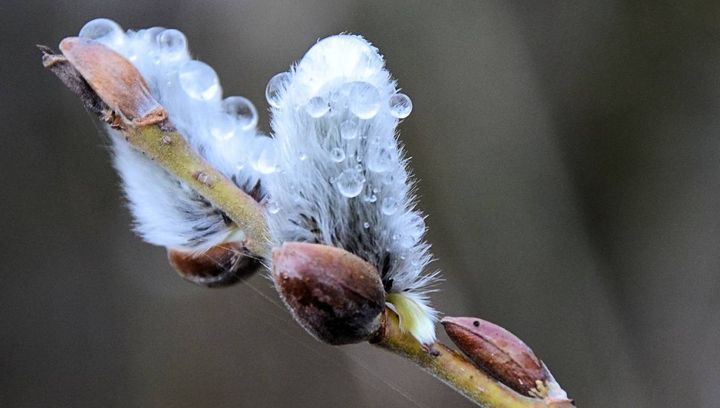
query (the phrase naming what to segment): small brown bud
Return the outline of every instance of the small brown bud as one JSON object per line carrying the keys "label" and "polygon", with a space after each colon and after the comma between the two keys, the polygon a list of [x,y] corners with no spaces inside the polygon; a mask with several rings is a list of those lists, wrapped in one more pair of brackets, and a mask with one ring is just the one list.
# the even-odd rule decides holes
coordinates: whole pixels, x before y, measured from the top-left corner
{"label": "small brown bud", "polygon": [[537,396],[538,380],[542,389],[550,376],[545,367],[528,346],[516,336],[498,325],[480,319],[469,317],[445,317],[441,321],[449,337],[472,361],[485,371],[506,385],[522,394]]}
{"label": "small brown bud", "polygon": [[176,270],[180,276],[189,281],[198,285],[208,287],[219,287],[228,286],[238,282],[242,279],[250,276],[261,268],[261,262],[257,258],[249,256],[239,245],[228,243],[212,247],[205,252],[199,254],[173,249],[168,249],[168,258],[170,263]]}
{"label": "small brown bud", "polygon": [[379,328],[381,315],[385,307],[385,295],[380,276],[375,268],[360,258],[342,249],[323,245],[303,243],[286,243],[272,252],[273,265],[272,273],[276,288],[298,322],[312,335],[322,341],[335,345],[354,343],[366,340]]}
{"label": "small brown bud", "polygon": [[97,94],[112,110],[121,114],[136,125],[148,125],[160,122],[166,118],[167,114],[163,107],[153,98],[144,79],[137,69],[125,58],[111,49],[95,41],[76,37],[67,37],[60,44],[60,50],[70,63]]}

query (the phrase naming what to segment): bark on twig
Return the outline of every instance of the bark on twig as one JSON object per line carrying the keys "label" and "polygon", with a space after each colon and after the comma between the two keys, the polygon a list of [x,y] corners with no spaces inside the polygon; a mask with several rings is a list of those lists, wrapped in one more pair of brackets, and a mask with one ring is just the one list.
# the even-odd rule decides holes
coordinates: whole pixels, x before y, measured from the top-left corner
{"label": "bark on twig", "polygon": [[562,408],[571,408],[575,406],[568,400],[555,401],[550,399],[535,398],[521,395],[478,368],[470,360],[439,342],[426,347],[417,342],[414,337],[401,331],[398,319],[394,312],[386,309],[382,322],[381,328],[371,342],[375,345],[409,359],[431,374],[469,399],[481,406],[491,408],[537,408],[541,407]]}
{"label": "bark on twig", "polygon": [[268,258],[270,254],[266,225],[260,204],[211,166],[190,147],[183,136],[175,129],[163,107],[149,94],[144,80],[135,67],[117,53],[97,43],[75,38],[67,38],[61,44],[64,54],[59,56],[46,46],[37,46],[43,54],[43,65],[50,70],[74,93],[78,96],[85,107],[113,128],[118,129],[129,144],[162,167],[171,174],[188,185],[225,213],[245,234],[244,246],[250,253],[262,258]]}
{"label": "bark on twig", "polygon": [[[237,187],[198,155],[171,123],[165,110],[150,94],[143,78],[131,63],[108,48],[94,42],[70,37],[61,43],[62,55],[54,54],[49,47],[40,46],[44,66],[50,70],[80,99],[84,106],[113,128],[118,129],[128,143],[151,159],[175,177],[188,185],[220,209],[246,233],[244,245],[251,252],[269,260],[270,254],[266,223],[261,207],[254,199]],[[380,328],[373,333],[369,341],[375,345],[409,359],[478,405],[491,408],[573,407],[572,402],[525,396],[504,385],[463,356],[438,342],[423,347],[411,334],[402,332],[396,314],[388,309],[383,310],[380,302],[376,312],[380,318]],[[362,299],[375,297],[360,293]],[[347,272],[358,280],[360,275]]]}

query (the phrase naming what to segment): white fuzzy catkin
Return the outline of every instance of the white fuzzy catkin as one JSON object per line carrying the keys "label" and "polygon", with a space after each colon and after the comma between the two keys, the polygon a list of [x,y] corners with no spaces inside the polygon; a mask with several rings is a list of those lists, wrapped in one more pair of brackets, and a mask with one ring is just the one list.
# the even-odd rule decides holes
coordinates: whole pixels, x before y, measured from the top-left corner
{"label": "white fuzzy catkin", "polygon": [[423,273],[431,259],[428,244],[422,239],[426,229],[423,217],[415,207],[411,179],[406,168],[406,160],[396,138],[396,129],[399,119],[408,116],[412,107],[409,97],[399,93],[377,49],[361,37],[354,35],[337,35],[318,41],[289,72],[276,75],[268,84],[266,95],[272,108],[272,127],[275,135],[277,171],[264,179],[271,197],[269,205],[271,234],[277,242],[292,241],[320,243],[342,248],[362,258],[377,267],[387,291],[389,306],[398,312],[402,329],[408,331],[426,345],[435,339],[434,323],[437,315],[427,299],[428,286],[435,281],[437,273]]}
{"label": "white fuzzy catkin", "polygon": [[[145,78],[152,94],[166,109],[172,122],[201,156],[240,187],[266,205],[272,237],[276,244],[286,241],[316,242],[344,248],[377,267],[386,288],[388,305],[399,314],[401,327],[426,345],[434,340],[436,314],[426,295],[437,274],[424,272],[431,259],[428,245],[423,239],[425,228],[423,217],[415,208],[411,181],[395,132],[399,120],[409,115],[413,105],[408,97],[399,93],[377,49],[359,36],[337,35],[318,42],[290,72],[277,75],[268,83],[267,98],[272,107],[274,139],[256,133],[257,113],[253,105],[241,96],[221,99],[222,90],[213,68],[189,57],[185,36],[177,30],[158,28],[124,32],[115,22],[99,18],[86,24],[79,35],[105,44],[130,60]],[[147,242],[172,248],[200,252],[224,242],[241,241],[244,237],[219,209],[118,138],[113,138],[114,156],[135,221],[137,231]]]}
{"label": "white fuzzy catkin", "polygon": [[[170,119],[195,150],[218,170],[258,200],[262,200],[265,194],[259,180],[267,169],[255,161],[255,146],[261,149],[271,139],[256,134],[257,112],[251,102],[242,97],[230,97],[222,100],[222,92],[217,75],[211,67],[190,57],[185,36],[178,30],[156,27],[135,31],[124,32],[118,24],[105,18],[89,21],[78,35],[100,42],[126,57],[140,72],[145,79],[154,98],[167,110]],[[114,163],[121,177],[135,222],[135,229],[145,240],[153,244],[189,251],[201,252],[221,243],[243,239],[243,235],[221,212],[193,190],[132,148],[120,137],[113,137]]]}

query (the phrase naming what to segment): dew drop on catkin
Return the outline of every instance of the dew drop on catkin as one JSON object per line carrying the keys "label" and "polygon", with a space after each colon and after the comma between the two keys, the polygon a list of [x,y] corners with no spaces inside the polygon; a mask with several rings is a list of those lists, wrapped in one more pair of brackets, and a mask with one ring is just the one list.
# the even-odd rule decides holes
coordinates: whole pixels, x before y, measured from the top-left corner
{"label": "dew drop on catkin", "polygon": [[180,85],[184,92],[190,97],[198,100],[207,101],[215,99],[219,97],[221,92],[219,81],[215,71],[208,65],[202,62],[195,60],[185,62],[179,69],[178,74]]}
{"label": "dew drop on catkin", "polygon": [[354,167],[343,171],[335,180],[338,191],[345,197],[352,198],[358,196],[362,191],[366,180],[360,171]]}

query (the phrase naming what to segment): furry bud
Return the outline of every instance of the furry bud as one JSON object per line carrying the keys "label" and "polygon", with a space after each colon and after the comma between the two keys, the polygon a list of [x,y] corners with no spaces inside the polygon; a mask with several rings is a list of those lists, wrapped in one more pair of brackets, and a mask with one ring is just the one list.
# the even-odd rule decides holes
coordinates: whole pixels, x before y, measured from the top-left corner
{"label": "furry bud", "polygon": [[511,388],[525,395],[537,395],[538,381],[543,388],[550,375],[545,367],[528,346],[513,334],[498,325],[479,319],[468,317],[445,317],[441,321],[449,337],[460,349],[466,355],[481,368]]}
{"label": "furry bud", "polygon": [[326,343],[337,345],[360,342],[366,340],[379,328],[381,315],[385,306],[385,294],[378,272],[371,265],[360,258],[342,249],[323,245],[303,243],[286,243],[273,251],[273,264],[272,275],[276,288],[298,322],[313,336]]}
{"label": "furry bud", "polygon": [[[156,28],[124,31],[116,22],[101,18],[87,22],[76,37],[65,38],[59,45],[63,55],[54,54],[48,47],[41,47],[44,65],[58,75],[83,101],[87,108],[109,124],[111,139],[114,164],[120,176],[138,234],[149,243],[169,248],[170,261],[184,278],[202,285],[215,286],[230,284],[258,266],[267,249],[256,242],[267,239],[261,232],[261,216],[252,224],[239,215],[229,216],[200,192],[142,148],[123,130],[157,124],[158,145],[190,150],[220,174],[210,175],[203,171],[193,173],[194,180],[209,188],[220,179],[229,187],[237,187],[249,196],[245,204],[258,214],[266,204],[266,192],[261,180],[264,161],[258,159],[253,146],[269,138],[257,134],[257,110],[247,98],[232,96],[222,99],[222,89],[216,73],[210,66],[190,57],[186,37],[179,30]],[[180,147],[165,131],[176,133],[186,147]]]}
{"label": "furry bud", "polygon": [[168,260],[182,278],[201,286],[212,287],[222,287],[230,285],[250,276],[261,268],[261,262],[256,258],[247,255],[240,245],[229,243],[213,246],[205,252],[197,253],[168,248]]}
{"label": "furry bud", "polygon": [[271,107],[275,149],[272,157],[278,168],[263,179],[272,201],[268,224],[276,245],[286,242],[312,242],[345,249],[372,265],[384,283],[388,305],[400,318],[401,330],[411,333],[421,344],[431,344],[435,339],[436,311],[431,307],[428,295],[437,279],[437,273],[427,268],[432,259],[429,244],[423,239],[426,229],[423,214],[415,208],[413,184],[402,145],[397,138],[399,122],[410,114],[412,104],[409,97],[400,93],[378,49],[360,36],[342,34],[319,40],[290,71],[275,75],[267,84],[266,97]]}

